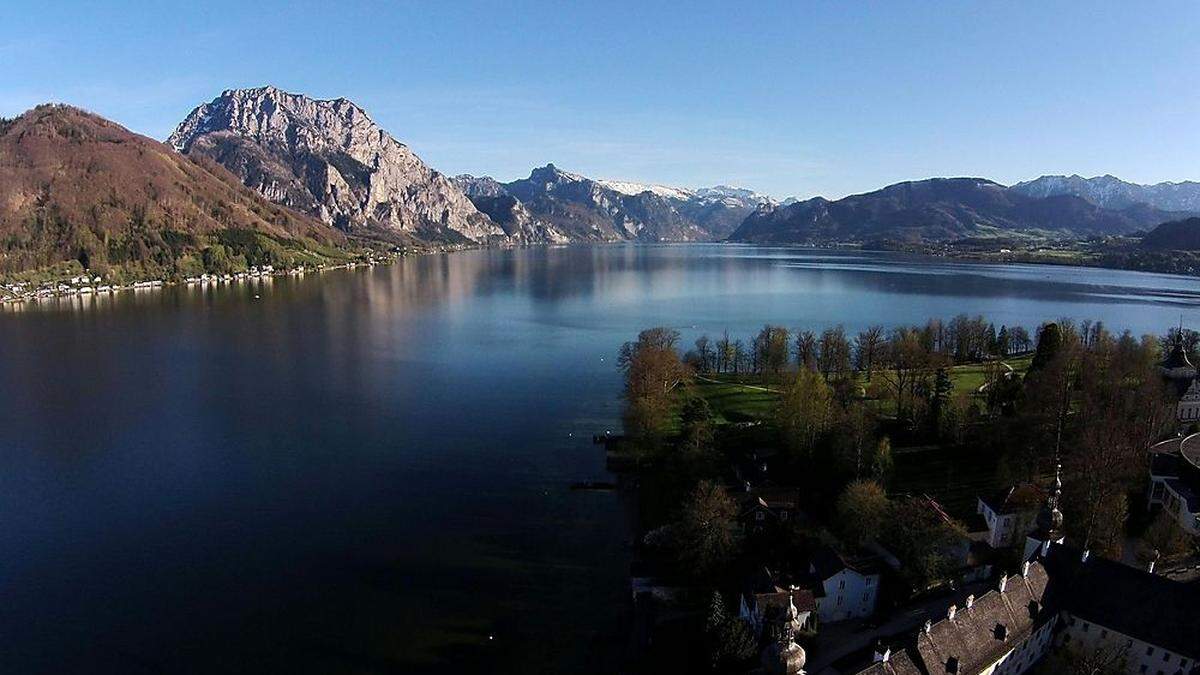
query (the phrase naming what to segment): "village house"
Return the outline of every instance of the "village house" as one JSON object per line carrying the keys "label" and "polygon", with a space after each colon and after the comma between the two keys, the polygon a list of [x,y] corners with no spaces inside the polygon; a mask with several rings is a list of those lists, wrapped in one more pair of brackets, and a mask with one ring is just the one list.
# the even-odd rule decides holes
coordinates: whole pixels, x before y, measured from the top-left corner
{"label": "village house", "polygon": [[811,558],[809,571],[815,582],[813,589],[819,621],[828,623],[872,616],[876,608],[883,564],[882,556],[874,554],[845,555],[827,545],[818,549]]}
{"label": "village house", "polygon": [[1009,487],[991,496],[977,498],[977,513],[982,516],[986,524],[987,534],[985,541],[994,549],[1005,549],[1023,542],[1024,536],[1031,528],[1043,494],[1033,485],[1024,484]]}
{"label": "village house", "polygon": [[782,527],[794,524],[797,518],[801,518],[802,514],[799,508],[799,493],[797,489],[766,485],[754,487],[748,482],[743,485],[740,501],[739,519],[745,532],[752,536],[757,536],[777,534]]}

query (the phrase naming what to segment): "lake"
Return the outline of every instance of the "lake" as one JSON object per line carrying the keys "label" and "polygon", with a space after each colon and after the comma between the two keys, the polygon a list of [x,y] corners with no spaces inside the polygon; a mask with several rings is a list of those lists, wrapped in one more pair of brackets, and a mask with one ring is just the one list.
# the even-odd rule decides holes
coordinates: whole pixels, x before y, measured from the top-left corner
{"label": "lake", "polygon": [[630,510],[618,493],[568,491],[573,480],[611,480],[590,434],[618,427],[620,381],[614,363],[618,345],[649,325],[676,326],[689,342],[702,332],[748,337],[766,322],[817,330],[840,322],[849,331],[967,313],[1030,329],[1058,317],[1101,320],[1112,329],[1160,333],[1181,321],[1196,327],[1200,280],[1115,270],[959,262],[902,255],[714,245],[583,246],[473,251],[405,259],[394,265],[208,287],[183,287],[0,308],[0,671],[17,673],[408,672],[608,672],[617,667],[623,646]]}

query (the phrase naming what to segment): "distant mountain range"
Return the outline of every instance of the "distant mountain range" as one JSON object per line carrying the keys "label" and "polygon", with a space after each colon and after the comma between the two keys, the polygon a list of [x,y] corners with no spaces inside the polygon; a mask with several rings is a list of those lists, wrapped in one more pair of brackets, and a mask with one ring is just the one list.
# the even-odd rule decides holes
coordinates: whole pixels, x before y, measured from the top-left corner
{"label": "distant mountain range", "polygon": [[[1200,182],[1136,185],[1113,177],[1045,176],[1009,187],[983,178],[936,178],[901,183],[840,199],[775,200],[747,189],[724,186],[694,189],[586,177],[548,164],[510,183],[466,174],[450,178],[434,170],[347,99],[319,100],[269,87],[229,90],[192,110],[163,145],[84,111],[64,106],[40,106],[14,120],[0,120],[0,272],[39,268],[66,261],[123,265],[134,275],[181,274],[219,243],[244,262],[288,255],[309,255],[318,248],[349,250],[346,236],[406,244],[496,245],[588,241],[730,241],[782,243],[940,242],[993,237],[1079,238],[1147,232],[1146,246],[1191,248],[1200,208]],[[222,232],[248,232],[267,239],[237,239]]]}
{"label": "distant mountain range", "polygon": [[498,222],[522,222],[553,234],[554,240],[594,241],[638,240],[643,241],[702,241],[723,239],[737,227],[747,215],[760,205],[772,203],[768,198],[746,190],[721,186],[694,191],[657,185],[593,179],[560,170],[553,163],[533,170],[528,178],[503,184],[489,177],[457,176],[454,181],[480,209]]}
{"label": "distant mountain range", "polygon": [[1119,209],[1102,207],[1085,198],[1069,194],[1032,196],[983,178],[936,178],[895,184],[879,190],[832,201],[820,197],[785,205],[760,207],[729,236],[732,241],[777,243],[887,240],[903,242],[929,242],[1020,233],[1062,237],[1126,234],[1178,217],[1177,213],[1160,210],[1139,202]]}
{"label": "distant mountain range", "polygon": [[1159,210],[1178,212],[1200,212],[1200,182],[1165,182],[1152,185],[1143,185],[1127,182],[1110,175],[1086,178],[1076,175],[1069,176],[1049,175],[1011,186],[1013,191],[1031,197],[1044,197],[1070,195],[1081,197],[1099,206],[1109,209],[1124,209],[1139,204],[1144,204]]}

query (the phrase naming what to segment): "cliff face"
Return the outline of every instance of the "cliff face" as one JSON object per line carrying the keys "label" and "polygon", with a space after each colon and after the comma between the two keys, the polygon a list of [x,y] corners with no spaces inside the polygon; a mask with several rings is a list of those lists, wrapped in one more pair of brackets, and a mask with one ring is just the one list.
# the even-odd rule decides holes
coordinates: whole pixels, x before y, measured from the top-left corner
{"label": "cliff face", "polygon": [[363,110],[346,99],[319,100],[267,87],[230,91],[193,110],[168,139],[173,146],[187,155],[208,157],[232,171],[241,181],[272,201],[312,215],[344,231],[371,230],[401,234],[428,240],[485,242],[505,238],[504,230],[480,212],[451,180],[431,169],[406,146],[375,124]]}

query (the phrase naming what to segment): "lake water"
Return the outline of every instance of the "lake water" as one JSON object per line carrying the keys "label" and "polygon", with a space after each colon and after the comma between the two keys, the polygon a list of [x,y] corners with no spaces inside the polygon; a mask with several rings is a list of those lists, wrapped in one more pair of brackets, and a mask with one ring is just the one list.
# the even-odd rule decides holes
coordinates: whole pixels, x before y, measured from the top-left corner
{"label": "lake water", "polygon": [[849,330],[969,313],[1030,328],[1056,317],[1091,318],[1141,334],[1200,319],[1200,280],[1099,269],[961,263],[896,255],[714,245],[576,247],[467,252],[407,259],[395,265],[209,288],[185,287],[0,309],[0,673],[391,672],[605,672],[616,668],[622,646],[628,510],[615,493],[571,493],[570,481],[608,478],[590,434],[617,426],[619,381],[613,362],[620,343],[651,324],[677,327],[689,341],[702,331],[747,336],[766,322],[816,329],[841,322]]}

